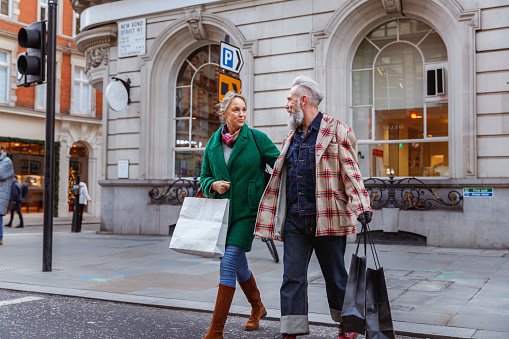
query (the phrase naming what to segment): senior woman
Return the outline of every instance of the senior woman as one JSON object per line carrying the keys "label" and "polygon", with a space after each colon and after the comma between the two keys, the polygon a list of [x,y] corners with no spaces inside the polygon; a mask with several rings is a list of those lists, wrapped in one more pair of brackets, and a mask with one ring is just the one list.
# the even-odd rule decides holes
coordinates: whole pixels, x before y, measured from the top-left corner
{"label": "senior woman", "polygon": [[259,325],[259,320],[267,314],[261,299],[259,291],[252,273],[248,267],[246,252],[250,251],[254,237],[253,233],[259,202],[265,187],[264,174],[264,162],[272,166],[279,155],[279,151],[269,138],[262,132],[248,127],[246,123],[246,115],[247,111],[246,100],[243,96],[234,92],[227,92],[219,106],[219,110],[226,122],[212,136],[208,142],[205,150],[200,181],[204,195],[218,199],[230,199],[229,218],[225,252],[220,262],[220,282],[213,316],[210,328],[204,339],[223,338],[224,326],[236,288],[236,279],[241,287],[252,307],[251,315],[245,326],[245,330],[256,330]]}

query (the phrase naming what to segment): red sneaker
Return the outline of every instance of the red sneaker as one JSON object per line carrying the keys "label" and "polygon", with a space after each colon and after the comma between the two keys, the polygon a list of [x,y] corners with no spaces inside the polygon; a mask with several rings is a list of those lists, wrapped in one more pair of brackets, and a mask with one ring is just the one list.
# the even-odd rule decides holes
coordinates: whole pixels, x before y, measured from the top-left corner
{"label": "red sneaker", "polygon": [[357,333],[355,332],[345,332],[341,323],[339,326],[339,332],[337,338],[338,339],[354,339],[357,337]]}

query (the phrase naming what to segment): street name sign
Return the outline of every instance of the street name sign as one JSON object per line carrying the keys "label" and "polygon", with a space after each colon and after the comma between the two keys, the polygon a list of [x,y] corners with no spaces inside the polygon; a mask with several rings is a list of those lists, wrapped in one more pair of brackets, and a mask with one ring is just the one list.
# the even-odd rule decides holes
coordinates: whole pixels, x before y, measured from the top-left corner
{"label": "street name sign", "polygon": [[239,73],[244,63],[242,57],[241,53],[239,48],[228,44],[224,42],[220,42],[220,67],[224,69],[235,73]]}
{"label": "street name sign", "polygon": [[134,56],[138,55],[145,54],[146,50],[146,19],[144,18],[120,22],[118,24],[118,57],[120,58]]}
{"label": "street name sign", "polygon": [[463,188],[463,196],[466,197],[493,197],[493,188]]}
{"label": "street name sign", "polygon": [[227,75],[224,73],[220,72],[219,75],[218,102],[219,101],[220,103],[223,99],[225,94],[229,91],[234,91],[238,93],[241,93],[241,80],[237,78]]}

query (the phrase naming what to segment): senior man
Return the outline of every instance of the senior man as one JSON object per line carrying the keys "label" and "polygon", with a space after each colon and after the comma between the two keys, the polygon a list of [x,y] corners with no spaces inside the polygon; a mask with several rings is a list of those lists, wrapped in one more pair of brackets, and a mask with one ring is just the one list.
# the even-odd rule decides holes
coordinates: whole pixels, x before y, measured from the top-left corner
{"label": "senior man", "polygon": [[289,114],[289,125],[291,131],[283,142],[282,151],[275,164],[273,174],[260,202],[255,231],[255,235],[284,241],[284,270],[283,281],[280,292],[281,306],[281,328],[282,338],[290,338],[309,333],[307,289],[307,273],[309,261],[314,249],[325,280],[328,302],[332,319],[339,324],[338,339],[351,339],[356,337],[356,333],[348,333],[343,330],[341,314],[348,275],[345,268],[344,257],[347,235],[355,233],[357,221],[367,222],[371,220],[372,213],[367,192],[363,183],[357,161],[356,139],[352,129],[328,115],[319,111],[318,107],[323,98],[322,90],[316,81],[301,75],[294,80],[285,107]]}

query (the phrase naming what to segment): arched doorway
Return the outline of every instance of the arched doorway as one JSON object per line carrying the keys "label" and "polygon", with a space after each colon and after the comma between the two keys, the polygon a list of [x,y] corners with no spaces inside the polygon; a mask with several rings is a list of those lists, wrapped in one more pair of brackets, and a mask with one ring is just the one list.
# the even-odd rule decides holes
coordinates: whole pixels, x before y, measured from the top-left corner
{"label": "arched doorway", "polygon": [[87,183],[88,186],[88,164],[89,156],[88,151],[85,145],[79,142],[73,144],[70,150],[69,167],[69,174],[68,197],[69,211],[72,211],[72,207],[74,204],[74,195],[72,191],[73,184],[78,183],[78,179]]}

